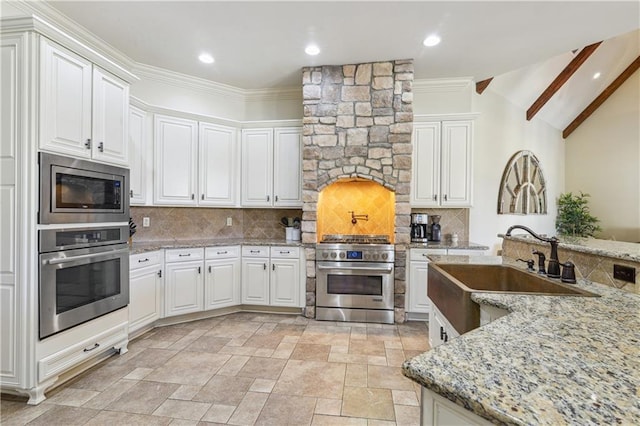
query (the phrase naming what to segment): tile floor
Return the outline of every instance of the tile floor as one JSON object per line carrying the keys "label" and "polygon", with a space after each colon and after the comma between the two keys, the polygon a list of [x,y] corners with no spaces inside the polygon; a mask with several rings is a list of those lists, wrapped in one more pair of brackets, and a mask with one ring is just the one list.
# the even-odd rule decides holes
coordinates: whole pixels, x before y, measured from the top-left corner
{"label": "tile floor", "polygon": [[3,395],[0,410],[0,424],[5,425],[212,425],[217,424],[249,425],[417,425],[419,421],[419,386],[402,375],[400,367],[404,360],[428,349],[426,324],[422,322],[392,325],[320,322],[299,316],[251,313],[238,313],[155,329],[130,342],[128,354],[114,356],[48,394],[46,401],[37,406],[27,406],[23,399]]}

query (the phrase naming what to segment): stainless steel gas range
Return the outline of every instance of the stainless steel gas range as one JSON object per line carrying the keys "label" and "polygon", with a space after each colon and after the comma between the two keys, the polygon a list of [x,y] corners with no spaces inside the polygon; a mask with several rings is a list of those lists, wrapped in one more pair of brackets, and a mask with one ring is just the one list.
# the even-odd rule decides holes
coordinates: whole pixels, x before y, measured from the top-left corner
{"label": "stainless steel gas range", "polygon": [[388,323],[394,323],[394,247],[386,235],[324,235],[322,241],[316,245],[316,319],[321,320]]}

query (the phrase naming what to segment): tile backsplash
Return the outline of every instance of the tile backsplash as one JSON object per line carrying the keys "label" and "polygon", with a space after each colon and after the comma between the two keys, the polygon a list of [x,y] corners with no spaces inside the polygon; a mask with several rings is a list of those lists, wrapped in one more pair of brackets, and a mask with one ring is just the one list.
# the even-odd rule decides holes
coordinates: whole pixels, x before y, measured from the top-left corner
{"label": "tile backsplash", "polygon": [[[137,233],[133,236],[134,241],[151,241],[180,239],[184,240],[213,238],[220,239],[228,238],[285,239],[285,229],[279,225],[281,217],[302,217],[302,211],[293,209],[241,209],[174,207],[131,207],[131,216],[137,227]],[[150,219],[150,226],[146,228],[142,226],[144,216]],[[232,226],[227,226],[227,218],[231,218]]]}
{"label": "tile backsplash", "polygon": [[[468,241],[469,237],[469,209],[465,208],[460,208],[456,209],[452,208],[439,208],[435,209],[423,208],[417,208],[410,211],[413,213],[425,213],[429,215],[440,215],[441,217],[440,221],[442,238],[443,241],[448,241],[453,233],[457,234],[460,241]],[[431,219],[429,219],[429,223],[431,223]]]}

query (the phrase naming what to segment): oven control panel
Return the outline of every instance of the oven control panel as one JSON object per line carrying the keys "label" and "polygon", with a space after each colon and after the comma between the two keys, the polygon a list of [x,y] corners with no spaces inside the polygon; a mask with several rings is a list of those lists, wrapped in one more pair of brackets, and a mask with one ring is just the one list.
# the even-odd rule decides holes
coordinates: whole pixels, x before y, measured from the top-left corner
{"label": "oven control panel", "polygon": [[390,263],[394,262],[394,251],[392,247],[391,249],[383,248],[378,249],[371,247],[372,248],[360,249],[323,248],[318,248],[316,252],[317,260],[328,261],[340,261],[363,262],[379,262]]}

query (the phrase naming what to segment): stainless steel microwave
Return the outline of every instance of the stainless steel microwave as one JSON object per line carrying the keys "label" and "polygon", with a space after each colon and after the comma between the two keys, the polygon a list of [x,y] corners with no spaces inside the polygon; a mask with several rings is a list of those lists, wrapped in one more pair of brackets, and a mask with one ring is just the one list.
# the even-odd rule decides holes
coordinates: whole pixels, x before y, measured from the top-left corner
{"label": "stainless steel microwave", "polygon": [[129,222],[129,170],[124,168],[41,152],[39,155],[40,189],[39,224],[97,223],[108,222]]}

